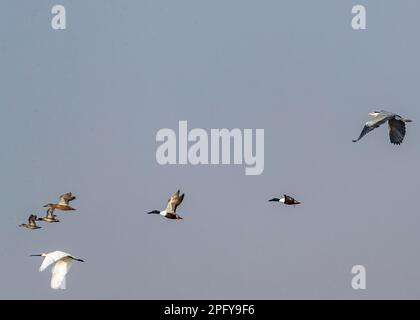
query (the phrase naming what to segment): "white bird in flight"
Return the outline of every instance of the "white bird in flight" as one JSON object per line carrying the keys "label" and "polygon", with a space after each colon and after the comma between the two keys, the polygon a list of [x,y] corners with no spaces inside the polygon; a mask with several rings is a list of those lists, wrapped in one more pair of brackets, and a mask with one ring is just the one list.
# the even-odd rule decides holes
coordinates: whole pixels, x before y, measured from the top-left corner
{"label": "white bird in flight", "polygon": [[81,262],[84,262],[84,260],[76,258],[69,254],[61,251],[55,251],[50,253],[34,254],[30,256],[40,256],[45,257],[39,269],[39,273],[43,271],[50,265],[56,263],[52,269],[51,286],[52,289],[66,289],[66,275],[70,269],[72,264],[74,260]]}

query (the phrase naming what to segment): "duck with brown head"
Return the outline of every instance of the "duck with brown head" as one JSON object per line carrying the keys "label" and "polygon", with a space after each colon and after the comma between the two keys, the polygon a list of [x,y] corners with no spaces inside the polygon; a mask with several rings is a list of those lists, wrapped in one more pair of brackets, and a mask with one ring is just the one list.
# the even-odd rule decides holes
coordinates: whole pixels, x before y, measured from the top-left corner
{"label": "duck with brown head", "polygon": [[49,203],[43,206],[49,208],[63,210],[63,211],[67,211],[76,210],[76,209],[70,206],[69,202],[77,198],[71,194],[73,193],[69,192],[64,194],[59,197],[59,202],[57,203]]}
{"label": "duck with brown head", "polygon": [[28,223],[26,224],[22,224],[18,226],[20,227],[24,227],[28,229],[34,230],[35,229],[39,229],[42,227],[37,226],[36,221],[37,221],[37,217],[38,216],[31,214],[28,219]]}
{"label": "duck with brown head", "polygon": [[42,221],[50,223],[61,222],[55,217],[57,217],[54,213],[55,208],[48,208],[48,209],[45,216],[37,219],[37,221]]}

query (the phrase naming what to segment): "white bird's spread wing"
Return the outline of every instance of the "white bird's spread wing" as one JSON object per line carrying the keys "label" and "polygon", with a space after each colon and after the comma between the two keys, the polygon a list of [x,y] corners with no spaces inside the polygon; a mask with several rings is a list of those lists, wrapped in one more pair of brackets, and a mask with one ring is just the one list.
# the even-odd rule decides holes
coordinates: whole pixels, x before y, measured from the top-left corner
{"label": "white bird's spread wing", "polygon": [[66,289],[66,275],[70,269],[72,265],[73,260],[72,259],[68,257],[64,257],[64,258],[58,261],[57,262],[52,269],[51,286],[52,289]]}
{"label": "white bird's spread wing", "polygon": [[70,256],[69,254],[61,251],[55,251],[50,253],[49,253],[44,259],[39,269],[39,272],[41,272],[45,270],[48,266],[57,261],[65,257]]}

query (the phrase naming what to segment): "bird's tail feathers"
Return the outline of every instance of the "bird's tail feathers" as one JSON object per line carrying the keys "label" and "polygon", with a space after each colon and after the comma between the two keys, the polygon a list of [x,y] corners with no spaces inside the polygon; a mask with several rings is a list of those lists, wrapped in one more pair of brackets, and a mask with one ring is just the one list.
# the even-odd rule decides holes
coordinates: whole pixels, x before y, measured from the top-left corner
{"label": "bird's tail feathers", "polygon": [[60,289],[65,290],[66,288],[66,277],[58,277],[52,276],[51,281],[51,288],[54,289]]}

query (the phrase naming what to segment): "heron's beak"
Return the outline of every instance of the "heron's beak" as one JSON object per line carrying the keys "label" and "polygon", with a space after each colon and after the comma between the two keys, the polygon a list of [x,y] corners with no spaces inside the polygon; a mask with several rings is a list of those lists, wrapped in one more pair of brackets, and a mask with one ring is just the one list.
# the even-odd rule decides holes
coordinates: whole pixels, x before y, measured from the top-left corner
{"label": "heron's beak", "polygon": [[32,254],[29,256],[43,256],[40,254]]}

